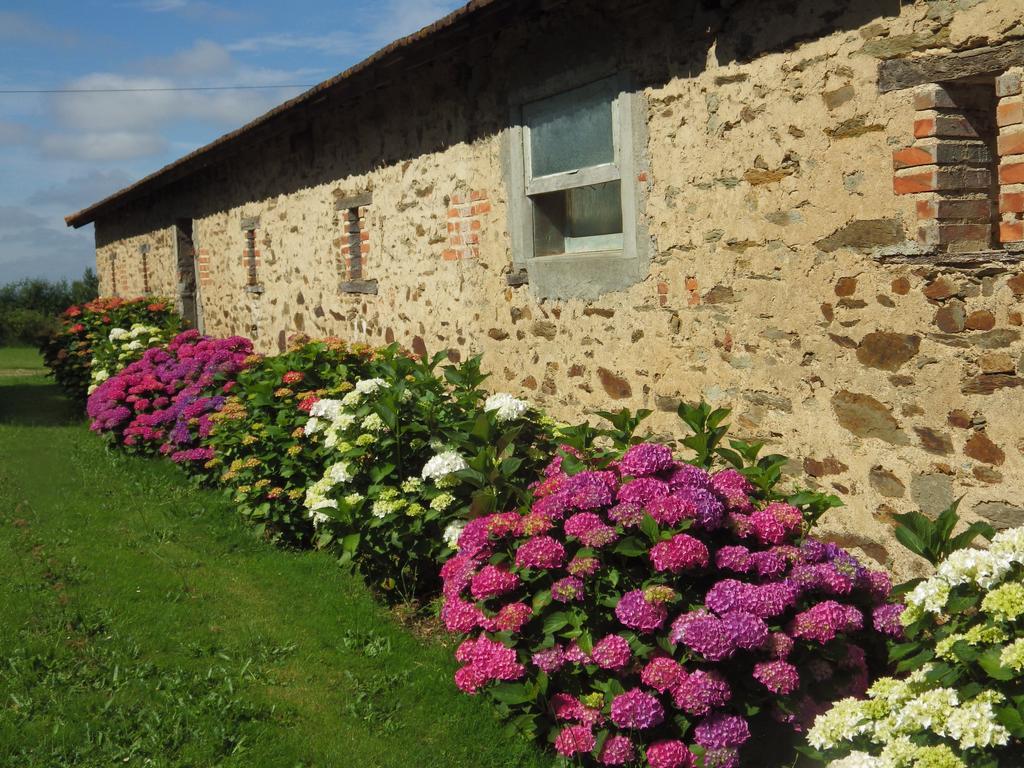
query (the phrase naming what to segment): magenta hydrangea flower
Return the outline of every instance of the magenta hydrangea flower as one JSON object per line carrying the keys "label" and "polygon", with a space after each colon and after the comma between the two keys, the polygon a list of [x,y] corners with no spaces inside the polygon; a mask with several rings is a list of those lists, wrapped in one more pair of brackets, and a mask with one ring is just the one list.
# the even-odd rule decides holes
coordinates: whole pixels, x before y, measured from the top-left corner
{"label": "magenta hydrangea flower", "polygon": [[599,764],[613,766],[624,765],[633,762],[636,756],[636,750],[634,744],[628,737],[620,735],[614,735],[607,738],[597,758]]}
{"label": "magenta hydrangea flower", "polygon": [[811,640],[824,644],[830,642],[841,632],[859,631],[863,626],[863,615],[856,607],[829,600],[817,604],[795,616],[789,633],[794,637]]}
{"label": "magenta hydrangea flower", "polygon": [[619,524],[626,528],[638,525],[644,518],[646,514],[644,507],[639,504],[631,502],[624,502],[613,506],[607,513],[610,520]]}
{"label": "magenta hydrangea flower", "polygon": [[587,664],[591,662],[590,656],[578,645],[577,641],[573,641],[564,651],[564,657],[567,663],[582,664]]}
{"label": "magenta hydrangea flower", "polygon": [[644,730],[658,725],[664,721],[665,714],[662,706],[656,697],[637,688],[635,688],[613,698],[611,706],[611,721],[621,728]]}
{"label": "magenta hydrangea flower", "polygon": [[495,631],[507,631],[518,632],[531,619],[533,612],[531,606],[519,602],[508,604],[502,607],[499,611],[494,620],[494,625]]}
{"label": "magenta hydrangea flower", "polygon": [[773,658],[780,659],[787,659],[795,645],[794,640],[786,634],[781,632],[771,634],[766,645],[766,650]]}
{"label": "magenta hydrangea flower", "polygon": [[549,707],[557,720],[575,722],[590,726],[596,725],[604,721],[599,709],[588,708],[577,698],[564,692],[553,695],[549,703]]}
{"label": "magenta hydrangea flower", "polygon": [[784,554],[778,550],[779,548],[752,553],[750,557],[752,565],[758,576],[764,579],[772,579],[781,576],[787,571],[789,564]]}
{"label": "magenta hydrangea flower", "polygon": [[583,578],[593,576],[600,568],[600,561],[595,557],[581,557],[577,556],[572,559],[567,566],[567,570],[571,575]]}
{"label": "magenta hydrangea flower", "polygon": [[652,744],[646,748],[646,757],[650,768],[692,768],[695,764],[694,756],[682,741],[674,740],[663,740]]}
{"label": "magenta hydrangea flower", "polygon": [[556,647],[535,652],[532,656],[532,663],[540,669],[548,674],[552,674],[558,671],[567,662],[563,648]]}
{"label": "magenta hydrangea flower", "polygon": [[569,517],[564,524],[564,532],[569,536],[580,538],[592,530],[606,527],[606,524],[600,515],[590,512],[580,512]]}
{"label": "magenta hydrangea flower", "polygon": [[730,570],[739,573],[747,573],[754,567],[751,558],[751,552],[747,547],[740,545],[728,545],[722,547],[716,552],[715,559],[716,567],[723,570]]}
{"label": "magenta hydrangea flower", "polygon": [[869,590],[876,600],[887,600],[892,591],[893,585],[890,575],[884,571],[876,570],[872,570],[867,573],[866,578]]}
{"label": "magenta hydrangea flower", "polygon": [[666,478],[672,492],[687,488],[698,488],[711,491],[713,489],[710,475],[702,468],[689,464],[680,462],[675,464]]}
{"label": "magenta hydrangea flower", "polygon": [[563,491],[559,491],[550,495],[536,499],[530,508],[532,512],[544,518],[551,520],[561,520],[570,508],[572,496],[568,493]]}
{"label": "magenta hydrangea flower", "polygon": [[565,559],[566,555],[564,546],[555,539],[549,536],[534,536],[521,544],[516,551],[515,560],[517,567],[531,569],[547,569],[556,568],[562,565]]}
{"label": "magenta hydrangea flower", "polygon": [[458,633],[468,633],[483,623],[485,618],[481,610],[475,604],[456,598],[446,599],[441,611],[441,618],[449,632]]}
{"label": "magenta hydrangea flower", "polygon": [[674,462],[671,449],[667,445],[652,443],[642,443],[629,448],[619,461],[619,469],[622,474],[637,477],[643,477],[656,474],[673,466]]}
{"label": "magenta hydrangea flower", "polygon": [[605,637],[593,645],[591,656],[593,662],[603,669],[610,670],[622,670],[629,664],[632,658],[632,653],[628,641],[618,635],[613,634]]}
{"label": "magenta hydrangea flower", "polygon": [[680,642],[710,661],[719,661],[732,655],[736,648],[732,641],[729,630],[720,618],[706,613],[696,612],[682,615],[673,623],[670,638],[674,642]]}
{"label": "magenta hydrangea flower", "polygon": [[546,533],[556,526],[554,521],[548,516],[539,512],[531,511],[522,517],[520,525],[520,535],[533,536]]}
{"label": "magenta hydrangea flower", "polygon": [[623,625],[642,632],[652,632],[660,628],[667,619],[667,607],[663,604],[653,604],[646,600],[643,590],[633,590],[622,596],[615,609],[616,616]]}
{"label": "magenta hydrangea flower", "polygon": [[669,492],[668,483],[654,478],[645,477],[635,479],[621,486],[618,490],[617,498],[621,502],[639,504],[645,506],[655,499],[667,496]]}
{"label": "magenta hydrangea flower", "polygon": [[704,716],[714,709],[725,706],[732,699],[732,691],[727,681],[717,672],[698,669],[685,676],[676,687],[671,690],[674,702],[676,707],[690,714],[697,716]]}
{"label": "magenta hydrangea flower", "polygon": [[745,477],[734,469],[727,469],[719,472],[712,476],[711,483],[715,492],[724,499],[730,510],[747,513],[753,511],[753,505],[749,497],[754,488]]}
{"label": "magenta hydrangea flower", "polygon": [[769,630],[767,624],[759,617],[746,611],[739,610],[726,613],[721,620],[725,632],[734,647],[746,650],[752,650],[762,647],[769,638]]}
{"label": "magenta hydrangea flower", "polygon": [[521,534],[522,517],[518,512],[506,512],[493,514],[487,517],[487,529],[490,536],[497,538],[503,538],[507,536],[515,536]]}
{"label": "magenta hydrangea flower", "polygon": [[739,768],[740,763],[739,750],[733,747],[706,749],[705,751],[703,767],[706,768]]}
{"label": "magenta hydrangea flower", "polygon": [[650,660],[641,672],[641,680],[643,684],[661,693],[678,687],[688,674],[679,663],[669,657],[659,656]]}
{"label": "magenta hydrangea flower", "polygon": [[659,542],[652,547],[649,553],[650,559],[656,571],[678,573],[684,570],[704,567],[708,565],[709,557],[708,549],[702,541],[686,534],[679,534],[666,541]]}
{"label": "magenta hydrangea flower", "polygon": [[472,578],[470,592],[477,600],[484,600],[505,594],[517,588],[520,582],[519,577],[505,569],[492,565],[486,565]]}
{"label": "magenta hydrangea flower", "polygon": [[904,637],[904,628],[900,620],[905,607],[901,604],[884,604],[874,608],[872,615],[872,624],[877,631],[895,639],[900,639]]}
{"label": "magenta hydrangea flower", "polygon": [[740,716],[721,713],[713,713],[700,722],[694,729],[694,740],[704,748],[714,748],[737,747],[742,746],[750,737],[749,727],[746,719]]}
{"label": "magenta hydrangea flower", "polygon": [[483,560],[490,556],[492,546],[489,538],[488,521],[486,517],[481,517],[469,521],[464,528],[458,538],[458,544],[459,554],[478,560]]}
{"label": "magenta hydrangea flower", "polygon": [[756,537],[762,544],[773,545],[783,544],[803,523],[802,515],[799,510],[790,505],[778,502],[773,502],[761,510],[754,511],[749,518],[753,532]]}
{"label": "magenta hydrangea flower", "polygon": [[766,662],[759,662],[754,666],[753,677],[773,693],[787,696],[799,687],[800,681],[798,670],[794,665],[782,660],[775,660]]}
{"label": "magenta hydrangea flower", "polygon": [[440,569],[440,573],[443,583],[443,593],[445,597],[455,597],[461,594],[470,583],[475,572],[476,564],[473,559],[465,555],[459,554],[450,558]]}
{"label": "magenta hydrangea flower", "polygon": [[582,510],[592,510],[607,507],[613,502],[618,479],[614,472],[606,471],[584,471],[567,479],[563,485],[561,491],[569,495],[571,508]]}
{"label": "magenta hydrangea flower", "polygon": [[553,600],[564,603],[582,601],[584,597],[584,584],[578,577],[570,576],[558,580],[552,585],[551,594]]}
{"label": "magenta hydrangea flower", "polygon": [[472,694],[491,681],[511,681],[521,679],[526,673],[525,667],[518,663],[515,650],[482,635],[474,641],[467,641],[460,648],[462,659],[467,665],[456,672],[456,685],[465,692]]}
{"label": "magenta hydrangea flower", "polygon": [[757,589],[755,585],[748,584],[734,579],[723,579],[712,586],[707,593],[705,599],[705,605],[719,615],[735,610],[750,610],[754,601],[753,596]]}
{"label": "magenta hydrangea flower", "polygon": [[591,752],[597,743],[591,727],[583,725],[574,725],[564,728],[555,739],[555,749],[561,756],[571,757],[577,754],[586,754]]}

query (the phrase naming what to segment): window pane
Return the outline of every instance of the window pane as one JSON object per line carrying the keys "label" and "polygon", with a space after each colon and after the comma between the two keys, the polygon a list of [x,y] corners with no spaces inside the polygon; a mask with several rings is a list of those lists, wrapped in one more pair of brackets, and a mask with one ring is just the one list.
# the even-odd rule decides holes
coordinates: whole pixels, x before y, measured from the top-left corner
{"label": "window pane", "polygon": [[621,199],[621,183],[614,182],[534,196],[534,248],[536,256],[547,256],[567,253],[612,250],[621,250],[623,246]]}
{"label": "window pane", "polygon": [[606,80],[524,106],[524,119],[529,129],[532,177],[536,177],[576,170],[582,168],[614,162],[613,121],[612,105],[615,95],[612,82]]}

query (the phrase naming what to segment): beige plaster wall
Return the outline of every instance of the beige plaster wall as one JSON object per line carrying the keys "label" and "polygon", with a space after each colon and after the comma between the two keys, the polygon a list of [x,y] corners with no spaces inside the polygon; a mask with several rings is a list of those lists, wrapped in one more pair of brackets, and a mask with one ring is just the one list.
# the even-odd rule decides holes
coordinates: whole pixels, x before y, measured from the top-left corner
{"label": "beige plaster wall", "polygon": [[[914,201],[893,196],[891,153],[912,141],[913,106],[908,92],[877,93],[879,59],[996,42],[1024,34],[1018,0],[938,0],[897,6],[891,2],[736,3],[729,16],[622,0],[617,17],[609,3],[593,3],[594,14],[555,8],[527,29],[510,28],[381,88],[377,95],[326,108],[312,122],[309,146],[283,134],[177,188],[98,226],[98,264],[108,291],[110,253],[130,262],[144,240],[161,264],[153,291],[172,290],[174,217],[194,216],[196,245],[210,264],[201,292],[207,332],[250,335],[265,352],[280,349],[291,333],[330,334],[377,344],[395,340],[417,351],[447,349],[453,361],[483,352],[492,388],[526,395],[557,416],[572,420],[608,407],[653,408],[650,426],[660,436],[682,436],[674,411],[681,398],[733,406],[735,432],[791,456],[793,481],[839,492],[848,504],[825,519],[827,532],[906,573],[913,567],[891,540],[891,513],[921,508],[933,514],[962,494],[965,509],[1006,525],[1024,523],[1024,427],[1014,415],[1020,404],[1021,304],[1024,284],[1006,264],[975,271],[878,263],[874,249],[914,239]],[[565,70],[575,42],[550,43],[568,27],[601,56],[571,60],[580,68],[627,65],[644,85],[648,115],[647,171],[634,181],[645,192],[652,264],[647,280],[595,302],[541,300],[504,282],[512,263],[502,140],[517,87]],[[362,272],[380,286],[378,296],[342,295],[336,259],[342,240],[334,199],[369,190],[374,194],[366,215],[370,247]],[[448,260],[452,208],[479,221],[479,257]],[[246,293],[242,218],[259,215],[260,294]],[[947,334],[936,325],[936,313],[959,314],[980,329]],[[118,293],[141,289],[137,272],[118,268]],[[485,202],[472,215],[461,199]]]}

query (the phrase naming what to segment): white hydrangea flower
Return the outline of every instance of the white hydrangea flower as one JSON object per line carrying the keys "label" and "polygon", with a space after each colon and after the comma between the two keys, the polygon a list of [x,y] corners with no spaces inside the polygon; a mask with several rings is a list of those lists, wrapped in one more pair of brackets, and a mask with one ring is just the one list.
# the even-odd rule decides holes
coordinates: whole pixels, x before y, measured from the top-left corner
{"label": "white hydrangea flower", "polygon": [[360,392],[353,390],[343,396],[340,402],[343,407],[348,408],[352,408],[358,405],[364,396]]}
{"label": "white hydrangea flower", "polygon": [[865,702],[851,698],[847,698],[835,703],[829,711],[817,717],[812,728],[808,731],[807,738],[809,744],[816,749],[827,750],[836,748],[840,743],[853,740],[857,736],[871,732],[872,722],[867,715]]}
{"label": "white hydrangea flower", "polygon": [[351,506],[354,506],[358,504],[364,499],[363,495],[357,492],[348,493],[344,498],[345,503]]}
{"label": "white hydrangea flower", "polygon": [[337,509],[337,502],[327,496],[333,486],[329,478],[325,477],[317,481],[307,489],[304,504],[306,508],[311,512],[310,517],[319,510],[324,509]]}
{"label": "white hydrangea flower", "polygon": [[507,393],[500,393],[489,396],[485,401],[484,411],[494,411],[498,422],[509,422],[523,417],[529,410],[529,404]]}
{"label": "white hydrangea flower", "polygon": [[906,604],[910,607],[937,614],[943,611],[947,603],[950,592],[950,584],[943,578],[937,576],[926,580],[917,585],[906,597]]}
{"label": "white hydrangea flower", "polygon": [[961,549],[950,554],[938,567],[935,578],[941,578],[953,586],[968,583],[976,584],[987,589],[999,583],[1011,569],[1012,563],[1009,558],[987,551],[972,549]]}
{"label": "white hydrangea flower", "polygon": [[372,433],[379,433],[387,431],[387,428],[380,416],[376,413],[371,413],[364,418],[361,424],[362,429]]}
{"label": "white hydrangea flower", "polygon": [[404,480],[401,485],[402,491],[409,494],[414,494],[420,492],[423,486],[422,479],[415,477],[409,477]]}
{"label": "white hydrangea flower", "polygon": [[348,483],[353,480],[353,475],[350,467],[347,462],[338,462],[330,467],[327,471],[325,477],[329,478],[334,484]]}
{"label": "white hydrangea flower", "polygon": [[952,713],[959,706],[959,696],[956,690],[951,688],[936,688],[924,692],[907,702],[898,710],[893,713],[893,724],[899,732],[910,734],[923,730],[932,730],[937,732],[944,727]]}
{"label": "white hydrangea flower", "polygon": [[314,403],[309,412],[311,417],[321,418],[332,422],[336,420],[342,411],[342,402],[332,399],[322,399]]}
{"label": "white hydrangea flower", "polygon": [[109,379],[111,374],[107,369],[94,369],[91,373],[92,382],[97,385]]}
{"label": "white hydrangea flower", "polygon": [[459,538],[466,525],[466,521],[454,521],[447,526],[443,534],[443,539],[448,546],[453,549],[457,548]]}
{"label": "white hydrangea flower", "polygon": [[1009,739],[1009,731],[997,721],[993,705],[1003,701],[1004,697],[996,691],[985,691],[974,699],[961,705],[950,714],[941,734],[957,741],[962,750],[1005,745]]}
{"label": "white hydrangea flower", "polygon": [[108,337],[111,342],[115,342],[129,337],[130,333],[129,329],[119,328],[113,328],[110,332]]}
{"label": "white hydrangea flower", "polygon": [[440,512],[444,512],[454,504],[456,500],[452,494],[445,492],[439,494],[431,500],[429,505],[432,510]]}
{"label": "white hydrangea flower", "polygon": [[1019,638],[1012,643],[1004,647],[1000,654],[1000,664],[1005,667],[1014,671],[1018,672],[1024,669],[1024,638]]}
{"label": "white hydrangea flower", "polygon": [[331,520],[330,516],[318,511],[313,511],[309,514],[315,528],[318,528],[325,523]]}
{"label": "white hydrangea flower", "polygon": [[997,533],[990,543],[989,552],[996,556],[1005,558],[1012,562],[1019,563],[1024,562],[1024,527],[1012,528]]}
{"label": "white hydrangea flower", "polygon": [[421,475],[424,480],[439,480],[469,467],[463,457],[455,451],[445,451],[434,456],[424,465]]}
{"label": "white hydrangea flower", "polygon": [[864,752],[854,751],[845,757],[830,763],[827,768],[889,768],[889,764],[880,757],[874,756]]}
{"label": "white hydrangea flower", "polygon": [[362,380],[354,384],[354,391],[364,395],[372,394],[387,386],[387,383],[384,379],[378,378]]}

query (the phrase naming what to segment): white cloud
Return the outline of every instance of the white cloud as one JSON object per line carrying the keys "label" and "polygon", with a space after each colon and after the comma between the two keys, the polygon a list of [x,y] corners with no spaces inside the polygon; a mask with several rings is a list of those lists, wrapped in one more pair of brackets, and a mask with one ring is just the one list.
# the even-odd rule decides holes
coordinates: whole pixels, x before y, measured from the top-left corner
{"label": "white cloud", "polygon": [[128,3],[128,7],[138,8],[151,13],[174,13],[198,20],[230,21],[239,18],[242,14],[214,3],[197,0],[137,0],[137,2]]}
{"label": "white cloud", "polygon": [[228,45],[227,50],[237,52],[257,52],[299,49],[337,56],[345,56],[356,55],[364,47],[361,39],[350,32],[342,30],[319,35],[300,35],[289,33],[248,38]]}
{"label": "white cloud", "polygon": [[18,145],[28,143],[31,138],[31,133],[28,127],[22,124],[18,123],[0,120],[0,146]]}
{"label": "white cloud", "polygon": [[44,276],[50,278],[79,277],[86,267],[94,264],[95,258],[90,230],[67,230],[58,219],[53,222],[40,216],[27,207],[17,206],[0,206],[0,240],[5,244],[0,254],[0,284],[28,277]]}
{"label": "white cloud", "polygon": [[138,74],[92,73],[73,80],[66,85],[73,90],[119,89],[126,92],[98,92],[54,95],[50,102],[56,129],[40,140],[41,151],[48,156],[86,160],[118,160],[157,155],[167,151],[170,145],[169,135],[183,124],[208,126],[221,131],[241,125],[298,93],[295,88],[248,90],[178,91],[168,89],[187,87],[217,87],[231,85],[285,85],[317,81],[322,72],[309,70],[282,70],[246,66],[237,61],[221,46],[209,41],[199,41],[191,47],[168,57],[152,58],[140,63]]}

